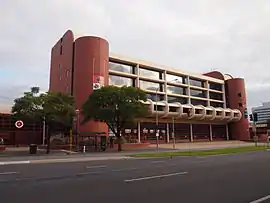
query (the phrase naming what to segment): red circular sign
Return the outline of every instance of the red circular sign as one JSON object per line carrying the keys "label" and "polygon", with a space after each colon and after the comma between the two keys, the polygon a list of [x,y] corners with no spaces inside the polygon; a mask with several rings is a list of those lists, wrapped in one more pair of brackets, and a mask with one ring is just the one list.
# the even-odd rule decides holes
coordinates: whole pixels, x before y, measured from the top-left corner
{"label": "red circular sign", "polygon": [[22,128],[24,124],[23,125],[23,121],[20,120],[15,122],[15,126],[18,128]]}

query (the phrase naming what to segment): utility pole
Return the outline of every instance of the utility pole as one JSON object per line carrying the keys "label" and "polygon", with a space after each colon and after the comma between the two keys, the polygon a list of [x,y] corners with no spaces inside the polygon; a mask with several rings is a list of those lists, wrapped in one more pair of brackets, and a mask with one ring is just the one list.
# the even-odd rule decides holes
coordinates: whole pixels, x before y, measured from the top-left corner
{"label": "utility pole", "polygon": [[42,138],[42,145],[44,146],[45,145],[46,133],[46,120],[44,115],[43,120],[43,131],[42,135],[43,133]]}
{"label": "utility pole", "polygon": [[173,145],[173,149],[175,149],[175,130],[174,121],[174,117],[172,117],[172,131]]}
{"label": "utility pole", "polygon": [[156,104],[156,142],[157,152],[159,149],[159,137],[158,122],[158,99],[157,99],[159,87],[158,89],[157,87],[156,92],[156,98],[155,96]]}

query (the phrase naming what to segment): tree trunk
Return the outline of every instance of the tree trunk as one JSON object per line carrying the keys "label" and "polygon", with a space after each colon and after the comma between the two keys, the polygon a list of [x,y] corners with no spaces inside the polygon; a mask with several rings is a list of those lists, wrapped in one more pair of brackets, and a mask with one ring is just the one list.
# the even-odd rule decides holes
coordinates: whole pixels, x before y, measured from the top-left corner
{"label": "tree trunk", "polygon": [[118,145],[118,152],[122,151],[122,143],[121,136],[119,136],[117,137]]}
{"label": "tree trunk", "polygon": [[50,143],[51,132],[49,126],[47,126],[47,145],[46,154],[49,154],[50,152],[50,147],[51,141]]}

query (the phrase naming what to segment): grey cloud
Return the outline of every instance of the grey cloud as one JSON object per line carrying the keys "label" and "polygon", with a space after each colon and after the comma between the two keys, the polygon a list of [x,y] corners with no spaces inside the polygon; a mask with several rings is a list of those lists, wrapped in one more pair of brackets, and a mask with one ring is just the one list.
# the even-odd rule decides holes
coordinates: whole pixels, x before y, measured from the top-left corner
{"label": "grey cloud", "polygon": [[108,39],[110,43],[110,51],[135,58],[145,60],[159,64],[199,73],[214,70],[219,70],[226,73],[230,73],[236,77],[245,77],[250,106],[270,99],[265,96],[270,89],[268,69],[270,46],[269,40],[270,32],[270,2],[266,0],[233,0],[207,0],[203,1],[199,0],[190,1],[178,0],[165,1],[159,0],[139,0],[135,1],[115,0],[80,0],[76,1],[66,0],[53,0],[41,1],[25,0],[0,1],[0,14],[6,18],[0,18],[1,33],[0,54],[0,78],[2,69],[24,70],[25,77],[16,78],[16,84],[8,83],[11,88],[8,92],[1,86],[0,94],[20,94],[12,89],[16,89],[19,83],[24,90],[33,84],[38,84],[45,89],[48,87],[48,77],[50,54],[51,47],[66,29],[73,29],[76,35],[98,35]]}

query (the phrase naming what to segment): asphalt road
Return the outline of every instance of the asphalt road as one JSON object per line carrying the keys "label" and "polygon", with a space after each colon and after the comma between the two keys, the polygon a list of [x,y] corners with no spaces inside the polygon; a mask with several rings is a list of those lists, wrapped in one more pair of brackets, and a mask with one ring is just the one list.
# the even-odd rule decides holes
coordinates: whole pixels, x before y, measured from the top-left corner
{"label": "asphalt road", "polygon": [[[127,203],[164,203],[168,202],[199,203],[249,203],[270,202],[270,189],[269,185],[270,181],[270,151],[254,152],[241,154],[205,157],[169,158],[130,160],[84,162],[78,163],[39,164],[17,165],[8,165],[0,166],[0,202],[7,203],[23,202],[34,203],[63,203],[74,203],[81,202],[106,203],[110,202]],[[268,199],[264,201],[254,201],[261,198]]]}

